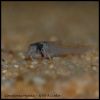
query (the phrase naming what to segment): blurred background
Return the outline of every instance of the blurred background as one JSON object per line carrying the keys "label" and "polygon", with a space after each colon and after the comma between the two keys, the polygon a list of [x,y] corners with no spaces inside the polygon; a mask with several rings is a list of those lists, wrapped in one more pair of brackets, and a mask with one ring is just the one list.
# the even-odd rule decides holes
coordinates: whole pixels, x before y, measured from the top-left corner
{"label": "blurred background", "polygon": [[[79,1],[75,2],[66,1],[60,2],[53,2],[49,1],[45,2],[46,1],[38,2],[34,1],[28,2],[14,1],[16,2],[10,1],[1,1],[1,30],[2,54],[2,79],[1,77],[2,83],[1,87],[2,89],[2,98],[21,98],[21,96],[13,97],[8,95],[24,95],[22,98],[37,98],[31,95],[36,95],[38,99],[42,92],[43,95],[47,94],[47,99],[48,98],[85,98],[99,98],[99,54],[98,47],[99,41],[98,43],[99,37],[99,2],[92,1],[88,2]],[[46,59],[40,60],[35,59],[32,61],[28,61],[24,59],[25,57],[23,54],[27,49],[30,43],[33,43],[39,41],[43,41],[41,40],[60,41],[65,45],[70,44],[91,45],[93,49],[90,48],[87,52],[83,53],[82,51],[81,55],[73,55],[69,54],[64,58],[60,57],[56,58],[56,57],[52,59],[52,62]],[[29,94],[29,97],[24,96]],[[49,93],[52,97],[48,96]]]}
{"label": "blurred background", "polygon": [[[64,43],[78,43],[83,43],[87,44],[88,43],[96,45],[98,45],[98,27],[99,19],[98,2],[68,2],[55,2],[57,1],[51,2],[52,1],[44,2],[46,1],[40,2],[16,2],[18,1],[14,2],[10,1],[11,2],[2,2],[1,16],[2,18],[2,28],[1,26],[2,32],[2,47],[15,49],[19,49],[21,50],[26,48],[29,43],[42,40],[58,40],[67,41]],[[13,46],[17,45],[16,46],[16,47]]]}

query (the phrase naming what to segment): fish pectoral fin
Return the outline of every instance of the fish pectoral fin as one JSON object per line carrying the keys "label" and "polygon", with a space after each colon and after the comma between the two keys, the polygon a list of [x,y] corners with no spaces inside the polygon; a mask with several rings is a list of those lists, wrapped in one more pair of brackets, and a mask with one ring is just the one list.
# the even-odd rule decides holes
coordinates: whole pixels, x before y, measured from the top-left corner
{"label": "fish pectoral fin", "polygon": [[46,49],[42,49],[41,51],[44,57],[47,58],[51,59],[50,55],[49,54]]}

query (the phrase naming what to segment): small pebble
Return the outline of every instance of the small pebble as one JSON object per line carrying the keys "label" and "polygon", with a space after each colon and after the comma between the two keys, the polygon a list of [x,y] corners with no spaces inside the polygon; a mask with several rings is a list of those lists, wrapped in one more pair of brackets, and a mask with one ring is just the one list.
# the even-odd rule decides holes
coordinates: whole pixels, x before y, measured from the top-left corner
{"label": "small pebble", "polygon": [[39,76],[35,76],[34,78],[33,76],[33,82],[37,85],[41,85],[45,84],[45,81],[47,81],[43,78]]}
{"label": "small pebble", "polygon": [[18,65],[14,65],[15,69],[16,68],[20,67]]}
{"label": "small pebble", "polygon": [[23,53],[21,52],[20,51],[19,55],[23,60],[25,57]]}
{"label": "small pebble", "polygon": [[30,64],[30,68],[34,68],[34,67],[33,63],[31,66]]}
{"label": "small pebble", "polygon": [[97,70],[96,66],[93,66],[92,68],[95,72]]}
{"label": "small pebble", "polygon": [[6,73],[7,71],[8,70],[3,70],[2,73]]}
{"label": "small pebble", "polygon": [[33,61],[32,64],[32,65],[37,64],[39,63],[37,61]]}
{"label": "small pebble", "polygon": [[55,66],[52,64],[48,67],[51,69]]}
{"label": "small pebble", "polygon": [[88,61],[91,61],[91,58],[90,57],[86,57],[87,62]]}

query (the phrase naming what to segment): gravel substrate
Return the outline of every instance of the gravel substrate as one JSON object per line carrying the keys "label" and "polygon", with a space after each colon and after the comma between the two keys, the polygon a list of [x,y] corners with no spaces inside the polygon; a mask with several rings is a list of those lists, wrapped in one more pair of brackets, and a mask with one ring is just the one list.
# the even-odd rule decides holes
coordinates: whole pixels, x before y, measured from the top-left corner
{"label": "gravel substrate", "polygon": [[2,57],[4,57],[2,61],[2,97],[11,98],[13,98],[12,94],[13,95],[20,95],[22,96],[17,96],[14,98],[25,98],[26,95],[28,99],[29,98],[39,98],[39,96],[42,98],[66,98],[96,98],[99,96],[98,89],[98,72],[99,68],[98,61],[98,55],[97,50],[92,50],[80,55],[72,55],[70,54],[66,56],[68,57],[54,57],[52,60],[42,59],[26,60],[22,59],[24,58],[23,52],[12,52],[12,54],[9,52],[4,52],[2,53]]}

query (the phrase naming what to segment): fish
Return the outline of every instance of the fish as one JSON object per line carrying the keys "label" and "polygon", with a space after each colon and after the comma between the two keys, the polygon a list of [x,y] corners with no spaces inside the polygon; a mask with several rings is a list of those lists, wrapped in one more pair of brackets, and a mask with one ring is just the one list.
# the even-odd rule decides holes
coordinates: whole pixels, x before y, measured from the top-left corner
{"label": "fish", "polygon": [[41,58],[50,59],[54,57],[59,57],[64,56],[70,53],[75,54],[80,54],[86,52],[88,49],[89,51],[89,48],[83,47],[62,47],[55,43],[56,42],[48,41],[41,41],[33,43],[30,44],[26,53],[26,57],[31,57],[32,59]]}

